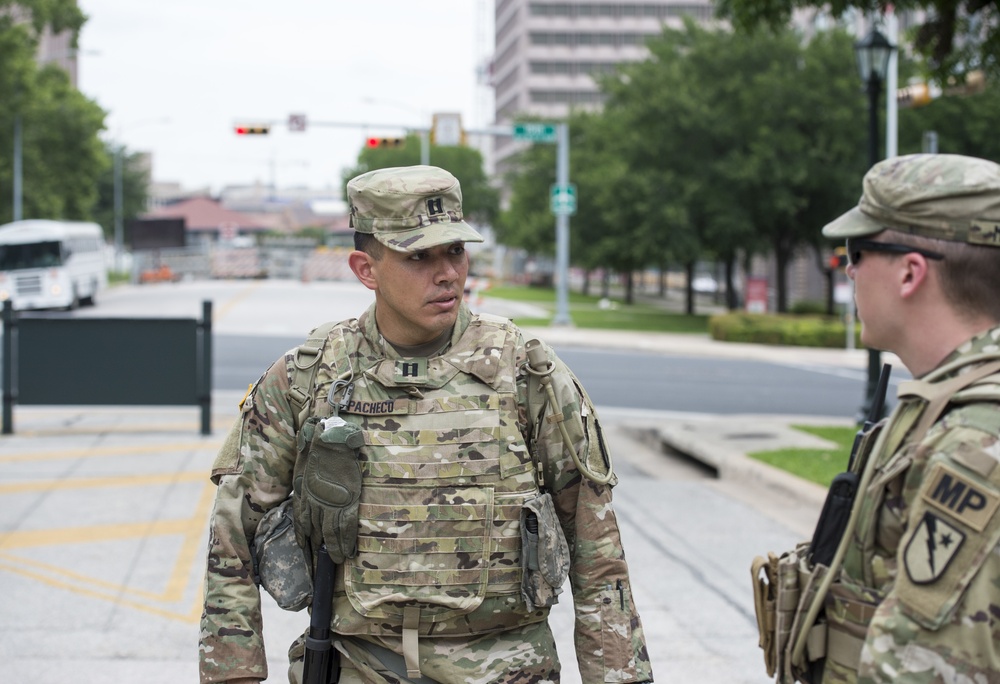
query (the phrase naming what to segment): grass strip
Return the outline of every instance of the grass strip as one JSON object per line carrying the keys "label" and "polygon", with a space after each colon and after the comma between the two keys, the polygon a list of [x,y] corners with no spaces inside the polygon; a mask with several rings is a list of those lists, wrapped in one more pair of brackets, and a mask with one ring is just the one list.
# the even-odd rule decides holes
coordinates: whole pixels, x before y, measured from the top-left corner
{"label": "grass strip", "polygon": [[832,449],[788,448],[770,451],[753,452],[748,455],[752,458],[828,488],[836,475],[846,470],[851,449],[857,429],[853,427],[827,426],[814,426],[792,425],[793,428],[832,442],[837,446]]}

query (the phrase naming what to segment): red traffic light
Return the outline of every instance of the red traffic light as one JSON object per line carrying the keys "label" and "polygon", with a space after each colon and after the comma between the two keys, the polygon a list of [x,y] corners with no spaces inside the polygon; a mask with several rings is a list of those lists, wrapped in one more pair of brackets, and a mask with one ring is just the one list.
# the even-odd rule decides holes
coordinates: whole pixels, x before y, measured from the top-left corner
{"label": "red traffic light", "polygon": [[847,266],[848,260],[845,247],[837,247],[829,258],[829,269],[834,270]]}
{"label": "red traffic light", "polygon": [[392,138],[382,137],[384,138],[369,137],[366,141],[366,146],[369,148],[402,148],[405,142],[405,138]]}
{"label": "red traffic light", "polygon": [[236,134],[241,135],[265,135],[269,133],[270,125],[236,125],[235,130]]}

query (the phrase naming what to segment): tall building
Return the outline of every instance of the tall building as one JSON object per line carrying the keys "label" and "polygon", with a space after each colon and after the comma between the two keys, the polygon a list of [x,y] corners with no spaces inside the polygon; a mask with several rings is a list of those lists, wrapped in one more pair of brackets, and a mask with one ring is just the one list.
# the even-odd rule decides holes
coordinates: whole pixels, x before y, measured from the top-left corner
{"label": "tall building", "polygon": [[[491,69],[495,95],[495,121],[502,124],[511,122],[522,114],[554,119],[563,119],[573,107],[600,107],[603,98],[594,79],[597,74],[612,73],[618,63],[645,59],[647,39],[660,34],[664,24],[680,27],[685,14],[705,23],[713,18],[713,8],[710,0],[647,0],[643,2],[612,2],[596,0],[495,0],[495,50]],[[520,143],[500,136],[495,143],[495,162],[502,168],[504,160],[520,148]]]}

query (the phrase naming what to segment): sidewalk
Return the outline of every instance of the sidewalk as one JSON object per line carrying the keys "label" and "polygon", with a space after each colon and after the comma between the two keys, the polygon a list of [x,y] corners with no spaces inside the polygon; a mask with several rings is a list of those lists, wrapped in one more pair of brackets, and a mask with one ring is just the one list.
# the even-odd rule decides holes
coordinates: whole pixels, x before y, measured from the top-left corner
{"label": "sidewalk", "polygon": [[[0,602],[0,681],[46,684],[81,678],[91,684],[116,684],[123,681],[170,682],[197,680],[196,648],[208,520],[216,488],[205,477],[234,418],[242,392],[217,392],[213,395],[212,436],[199,435],[200,413],[197,407],[99,407],[19,406],[14,409],[14,434],[0,436],[0,572],[9,601]],[[753,490],[764,498],[799,501],[804,510],[819,511],[823,489],[746,457],[747,452],[791,446],[824,446],[821,440],[788,428],[803,417],[693,415],[647,425],[639,417],[628,422],[637,429],[652,433],[666,453],[677,452],[705,463],[742,492]],[[729,356],[865,368],[866,353],[721,344],[699,336],[548,328],[525,331],[558,345],[586,345],[705,356]],[[288,643],[302,628],[302,614],[285,613],[264,601],[268,644]],[[687,494],[686,484],[645,479],[632,485],[642,501]],[[670,634],[675,616],[650,610],[642,616],[649,634]],[[635,547],[637,581],[655,587],[658,565],[642,562],[641,547]],[[284,682],[284,650],[269,646],[270,682]],[[626,533],[638,539],[650,522],[636,514]],[[829,417],[831,424],[850,424],[849,417]],[[704,629],[714,635],[721,629],[714,625]],[[571,621],[564,636],[571,640]],[[622,502],[623,519],[630,509]]]}

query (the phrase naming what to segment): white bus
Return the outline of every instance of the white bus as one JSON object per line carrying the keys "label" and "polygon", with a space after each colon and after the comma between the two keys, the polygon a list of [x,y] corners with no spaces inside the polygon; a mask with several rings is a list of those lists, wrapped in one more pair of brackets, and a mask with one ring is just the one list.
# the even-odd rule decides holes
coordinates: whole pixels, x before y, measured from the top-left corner
{"label": "white bus", "polygon": [[0,306],[7,300],[12,301],[14,310],[56,308],[74,309],[81,304],[94,304],[99,293],[107,284],[107,269],[105,257],[105,242],[101,227],[94,223],[48,220],[22,220],[0,226]]}

